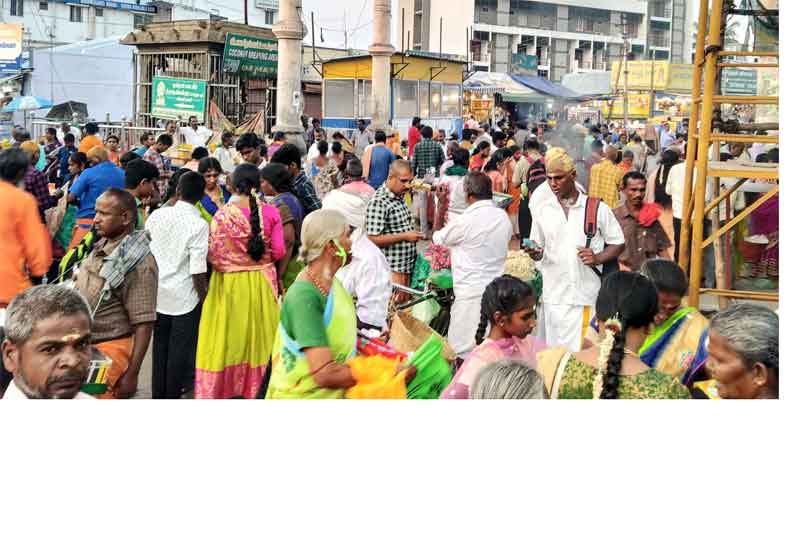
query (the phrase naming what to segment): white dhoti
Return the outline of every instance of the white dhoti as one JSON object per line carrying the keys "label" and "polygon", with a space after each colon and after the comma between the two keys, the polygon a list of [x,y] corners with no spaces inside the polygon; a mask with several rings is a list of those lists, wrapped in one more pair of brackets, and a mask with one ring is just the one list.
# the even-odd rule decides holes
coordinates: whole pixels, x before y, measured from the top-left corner
{"label": "white dhoti", "polygon": [[451,347],[456,353],[458,357],[463,358],[475,348],[475,335],[481,319],[481,297],[467,298],[460,298],[456,297],[451,309],[450,318],[450,324],[448,336],[448,341]]}
{"label": "white dhoti", "polygon": [[581,350],[583,338],[594,311],[593,306],[558,305],[542,303],[540,308],[538,322],[538,336],[550,347],[564,347],[573,353]]}

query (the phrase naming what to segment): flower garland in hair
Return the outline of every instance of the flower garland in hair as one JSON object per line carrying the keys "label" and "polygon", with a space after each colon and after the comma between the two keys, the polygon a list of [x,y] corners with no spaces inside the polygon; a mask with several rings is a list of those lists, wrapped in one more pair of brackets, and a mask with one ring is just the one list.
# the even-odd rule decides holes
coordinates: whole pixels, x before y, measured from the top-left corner
{"label": "flower garland in hair", "polygon": [[603,387],[603,379],[607,366],[610,354],[614,344],[615,335],[621,331],[622,326],[619,320],[619,316],[616,315],[605,322],[605,336],[600,344],[599,355],[597,361],[597,371],[594,377],[593,384],[593,399],[600,399],[601,394]]}

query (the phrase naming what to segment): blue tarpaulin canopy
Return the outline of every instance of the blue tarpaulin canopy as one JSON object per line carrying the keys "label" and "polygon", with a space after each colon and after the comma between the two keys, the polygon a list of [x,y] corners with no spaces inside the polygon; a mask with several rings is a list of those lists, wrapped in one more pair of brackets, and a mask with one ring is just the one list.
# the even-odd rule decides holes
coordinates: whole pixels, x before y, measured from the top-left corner
{"label": "blue tarpaulin canopy", "polygon": [[553,82],[545,78],[534,76],[511,75],[512,79],[537,92],[551,97],[566,100],[579,101],[582,96],[578,93],[562,85]]}

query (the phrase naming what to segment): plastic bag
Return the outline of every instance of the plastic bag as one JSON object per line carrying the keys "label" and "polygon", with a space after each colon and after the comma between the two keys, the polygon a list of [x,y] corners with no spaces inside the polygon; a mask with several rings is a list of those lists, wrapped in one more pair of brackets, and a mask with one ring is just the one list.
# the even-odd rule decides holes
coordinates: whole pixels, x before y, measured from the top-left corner
{"label": "plastic bag", "polygon": [[355,385],[347,390],[345,395],[346,399],[405,399],[407,394],[405,381],[406,371],[396,372],[400,360],[387,358],[383,356],[370,356],[368,357],[354,357],[346,362],[350,368],[356,381]]}
{"label": "plastic bag", "polygon": [[441,312],[441,307],[435,299],[430,298],[414,306],[411,311],[411,315],[418,320],[430,326],[431,321]]}
{"label": "plastic bag", "polygon": [[442,354],[443,348],[443,342],[440,337],[434,335],[418,348],[408,362],[416,367],[417,373],[415,377],[409,385],[407,391],[408,399],[438,399],[443,390],[448,386],[452,379],[452,372],[448,363]]}
{"label": "plastic bag", "polygon": [[431,271],[431,267],[429,262],[424,257],[421,253],[417,253],[417,257],[412,275],[411,288],[419,290],[423,290],[424,288],[425,282]]}

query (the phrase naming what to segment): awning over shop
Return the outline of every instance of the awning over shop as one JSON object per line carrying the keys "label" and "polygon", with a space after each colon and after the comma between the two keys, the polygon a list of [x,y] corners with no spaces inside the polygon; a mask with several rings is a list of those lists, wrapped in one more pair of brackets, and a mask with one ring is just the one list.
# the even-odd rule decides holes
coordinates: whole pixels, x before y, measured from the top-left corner
{"label": "awning over shop", "polygon": [[543,95],[566,100],[579,101],[581,98],[580,94],[562,85],[553,82],[545,78],[535,76],[535,77],[528,76],[512,75],[512,79],[534,91]]}
{"label": "awning over shop", "polygon": [[545,97],[531,89],[516,82],[508,74],[493,72],[474,72],[463,83],[464,91],[472,92],[482,94],[501,94],[504,101],[516,103],[535,103],[545,101]]}
{"label": "awning over shop", "polygon": [[600,96],[609,95],[613,93],[611,86],[611,73],[608,71],[594,71],[592,72],[577,72],[563,75],[561,84],[570,90],[580,95],[587,96]]}

